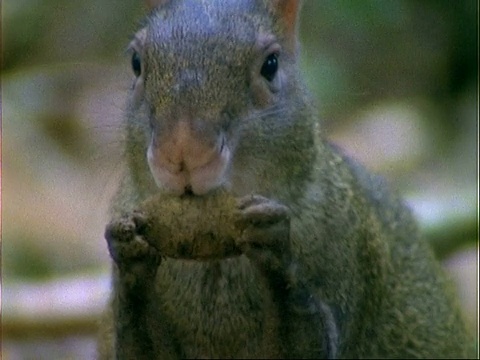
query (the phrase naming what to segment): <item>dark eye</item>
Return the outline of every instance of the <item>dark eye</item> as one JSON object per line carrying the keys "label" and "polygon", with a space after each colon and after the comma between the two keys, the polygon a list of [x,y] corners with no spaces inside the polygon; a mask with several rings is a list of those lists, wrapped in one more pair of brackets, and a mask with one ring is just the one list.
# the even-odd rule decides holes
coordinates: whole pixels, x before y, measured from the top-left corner
{"label": "dark eye", "polygon": [[269,55],[268,55],[263,64],[261,70],[261,75],[269,82],[273,80],[277,72],[278,68],[278,61],[277,54],[273,53]]}
{"label": "dark eye", "polygon": [[141,74],[141,62],[140,55],[135,51],[132,56],[131,60],[131,64],[133,72],[134,72],[135,76],[139,77]]}

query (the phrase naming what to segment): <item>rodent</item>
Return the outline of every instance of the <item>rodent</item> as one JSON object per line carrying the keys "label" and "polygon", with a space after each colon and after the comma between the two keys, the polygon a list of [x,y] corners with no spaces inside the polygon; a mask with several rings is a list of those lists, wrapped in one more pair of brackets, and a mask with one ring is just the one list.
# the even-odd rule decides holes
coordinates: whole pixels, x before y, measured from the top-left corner
{"label": "rodent", "polygon": [[[299,71],[297,29],[301,2],[296,0],[150,0],[151,11],[130,46],[135,81],[130,93],[125,125],[125,149],[126,169],[112,207],[112,218],[105,233],[112,260],[112,298],[103,323],[98,355],[104,359],[258,358],[469,357],[467,334],[456,302],[445,277],[427,245],[419,235],[414,219],[397,195],[379,177],[372,175],[326,140]],[[169,220],[156,227],[156,219],[173,215],[162,202],[207,203],[218,190],[237,203],[222,210],[222,206],[199,205],[227,215],[241,225],[232,232],[232,250],[218,250],[217,257],[198,259],[187,251],[175,257],[175,239],[184,235],[177,222],[169,228]],[[207,221],[198,227],[214,233],[222,220],[214,225]],[[162,238],[168,246],[162,254]]]}

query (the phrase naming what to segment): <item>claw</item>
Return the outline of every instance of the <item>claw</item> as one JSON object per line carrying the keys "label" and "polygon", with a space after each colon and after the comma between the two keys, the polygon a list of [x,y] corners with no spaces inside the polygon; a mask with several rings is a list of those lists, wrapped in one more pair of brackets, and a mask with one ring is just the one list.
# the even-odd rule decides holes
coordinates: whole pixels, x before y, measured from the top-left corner
{"label": "claw", "polygon": [[245,209],[247,207],[262,203],[263,202],[271,202],[271,200],[259,195],[256,195],[252,194],[243,197],[237,200],[237,207],[241,210]]}
{"label": "claw", "polygon": [[249,195],[238,200],[238,208],[240,215],[236,226],[244,227],[249,225],[262,226],[269,226],[278,222],[289,219],[289,209],[285,206],[274,201],[258,195]]}
{"label": "claw", "polygon": [[138,211],[134,211],[132,215],[132,220],[135,226],[136,232],[138,234],[144,234],[146,230],[148,224],[148,220],[144,213]]}

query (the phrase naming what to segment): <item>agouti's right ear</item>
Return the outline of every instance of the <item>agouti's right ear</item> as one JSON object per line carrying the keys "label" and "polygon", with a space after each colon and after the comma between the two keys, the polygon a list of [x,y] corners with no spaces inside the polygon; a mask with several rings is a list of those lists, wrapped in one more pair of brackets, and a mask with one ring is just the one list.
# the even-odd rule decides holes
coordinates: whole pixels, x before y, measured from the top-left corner
{"label": "agouti's right ear", "polygon": [[299,15],[302,5],[302,0],[272,0],[271,4],[278,20],[282,22],[285,30],[285,34],[287,41],[287,45],[291,51],[295,52],[296,44],[297,32],[299,20]]}
{"label": "agouti's right ear", "polygon": [[171,0],[145,0],[145,3],[148,10],[153,10],[153,9],[170,1]]}

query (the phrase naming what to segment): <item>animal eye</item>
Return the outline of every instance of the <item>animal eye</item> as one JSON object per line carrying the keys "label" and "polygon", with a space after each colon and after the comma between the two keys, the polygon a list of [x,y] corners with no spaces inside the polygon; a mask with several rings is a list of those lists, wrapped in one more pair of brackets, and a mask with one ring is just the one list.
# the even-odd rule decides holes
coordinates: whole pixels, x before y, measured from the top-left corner
{"label": "animal eye", "polygon": [[261,75],[269,82],[273,80],[277,72],[278,68],[278,59],[277,54],[273,53],[269,55],[268,55],[263,64],[261,70]]}
{"label": "animal eye", "polygon": [[141,61],[140,56],[136,51],[132,54],[131,63],[132,69],[136,77],[139,77],[141,74]]}

